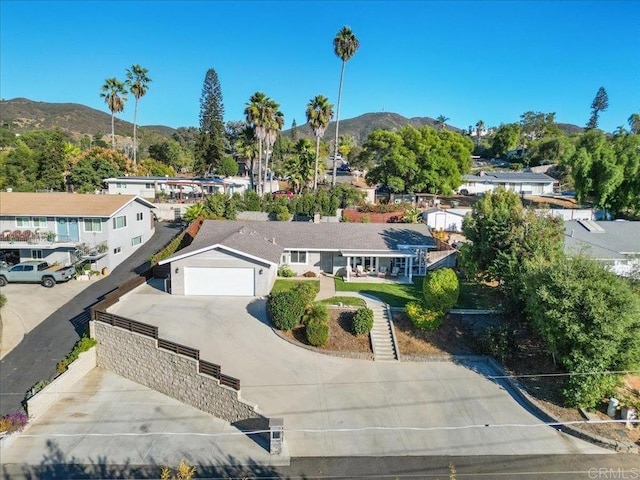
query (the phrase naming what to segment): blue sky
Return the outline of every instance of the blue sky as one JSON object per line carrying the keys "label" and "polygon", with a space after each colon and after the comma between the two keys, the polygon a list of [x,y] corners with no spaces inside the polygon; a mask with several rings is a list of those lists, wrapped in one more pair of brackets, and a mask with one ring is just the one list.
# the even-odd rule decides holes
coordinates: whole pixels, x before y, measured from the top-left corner
{"label": "blue sky", "polygon": [[[219,76],[225,108],[225,120],[242,120],[244,107],[251,94],[261,90],[280,104],[289,128],[293,119],[303,125],[306,104],[314,95],[323,94],[336,104],[341,62],[333,53],[332,39],[343,25],[350,25],[362,44],[346,68],[341,119],[379,111],[395,112],[408,117],[446,115],[450,124],[464,129],[482,119],[488,126],[517,121],[524,111],[556,112],[557,121],[584,126],[590,116],[590,105],[600,85],[607,88],[610,108],[600,116],[600,128],[610,132],[640,110],[640,1],[632,1],[400,1],[112,1],[50,1],[0,0],[0,96],[4,99],[23,97],[38,101],[79,103],[108,112],[98,92],[106,77],[124,78],[125,69],[136,63],[148,68],[153,82],[139,106],[139,125],[161,124],[173,127],[198,125],[199,101],[206,70],[214,67]],[[133,121],[132,98],[119,118]]]}

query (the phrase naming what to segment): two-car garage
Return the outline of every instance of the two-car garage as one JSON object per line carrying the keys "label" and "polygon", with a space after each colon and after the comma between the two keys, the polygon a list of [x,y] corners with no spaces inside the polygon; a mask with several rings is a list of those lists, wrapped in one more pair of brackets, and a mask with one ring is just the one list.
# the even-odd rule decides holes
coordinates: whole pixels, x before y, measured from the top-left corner
{"label": "two-car garage", "polygon": [[184,295],[208,295],[231,296],[254,296],[255,292],[255,268],[239,268],[191,267],[184,268]]}

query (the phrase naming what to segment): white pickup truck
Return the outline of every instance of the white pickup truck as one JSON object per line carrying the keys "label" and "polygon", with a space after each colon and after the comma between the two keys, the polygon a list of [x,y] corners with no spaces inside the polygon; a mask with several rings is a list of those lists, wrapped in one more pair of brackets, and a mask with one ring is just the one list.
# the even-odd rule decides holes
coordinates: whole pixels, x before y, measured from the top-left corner
{"label": "white pickup truck", "polygon": [[53,287],[56,283],[65,282],[75,277],[76,273],[74,266],[62,267],[54,265],[50,266],[46,261],[26,261],[7,268],[0,268],[0,287],[4,286],[8,283],[39,283],[43,286],[49,288]]}

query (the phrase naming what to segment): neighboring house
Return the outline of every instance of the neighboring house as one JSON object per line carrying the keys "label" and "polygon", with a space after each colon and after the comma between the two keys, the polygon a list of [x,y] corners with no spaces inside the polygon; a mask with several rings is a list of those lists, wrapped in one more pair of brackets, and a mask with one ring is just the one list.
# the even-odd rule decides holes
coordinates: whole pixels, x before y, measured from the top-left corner
{"label": "neighboring house", "polygon": [[172,295],[217,295],[260,296],[269,294],[275,281],[279,267],[286,265],[299,275],[309,272],[342,275],[348,282],[357,268],[365,272],[391,272],[394,266],[397,274],[411,280],[414,275],[426,275],[428,251],[436,248],[436,243],[425,224],[378,224],[224,221],[206,220],[191,245],[159,264],[170,264]]}
{"label": "neighboring house", "polygon": [[492,191],[500,187],[510,191],[528,195],[538,195],[553,194],[558,183],[555,179],[545,174],[528,172],[486,172],[482,171],[476,175],[463,175],[463,182],[458,189],[459,194],[482,194],[488,191]]}
{"label": "neighboring house", "polygon": [[565,221],[565,254],[570,255],[577,255],[582,254],[602,262],[613,272],[622,276],[629,276],[635,271],[640,271],[640,221],[579,221]]}
{"label": "neighboring house", "polygon": [[89,194],[0,192],[0,248],[6,256],[10,256],[20,261],[41,259],[53,264],[69,265],[85,259],[96,271],[105,268],[112,270],[152,236],[155,229],[152,211],[154,204],[134,195],[101,195]]}
{"label": "neighboring house", "polygon": [[160,195],[172,200],[184,200],[200,198],[204,195],[218,193],[225,193],[230,195],[234,193],[242,193],[250,188],[249,179],[238,177],[220,178],[216,177],[206,178],[160,177],[144,177],[126,176],[105,179],[109,194],[121,194],[134,195],[153,200]]}

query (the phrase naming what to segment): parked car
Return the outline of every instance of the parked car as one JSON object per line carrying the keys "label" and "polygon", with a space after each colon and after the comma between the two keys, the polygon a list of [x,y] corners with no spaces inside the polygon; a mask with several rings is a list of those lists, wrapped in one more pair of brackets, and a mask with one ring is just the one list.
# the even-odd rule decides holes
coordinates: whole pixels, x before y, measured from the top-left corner
{"label": "parked car", "polygon": [[283,190],[280,190],[273,192],[272,197],[275,198],[285,198],[285,197],[289,198],[289,200],[293,199],[294,195],[292,191]]}
{"label": "parked car", "polygon": [[347,163],[344,163],[338,167],[337,170],[340,172],[351,172],[351,168],[350,167]]}
{"label": "parked car", "polygon": [[41,283],[44,287],[51,288],[57,283],[61,282],[65,282],[75,277],[76,271],[74,266],[62,267],[56,265],[51,266],[45,261],[26,261],[7,268],[0,268],[0,287],[4,286],[8,283]]}

